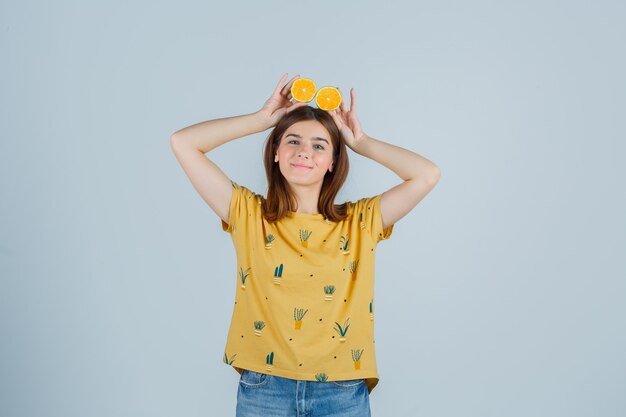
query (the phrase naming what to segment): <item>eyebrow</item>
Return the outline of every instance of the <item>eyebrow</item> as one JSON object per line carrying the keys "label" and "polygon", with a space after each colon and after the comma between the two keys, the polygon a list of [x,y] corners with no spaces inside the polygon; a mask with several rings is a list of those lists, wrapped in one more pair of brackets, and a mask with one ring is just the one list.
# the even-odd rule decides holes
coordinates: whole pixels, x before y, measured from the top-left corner
{"label": "eyebrow", "polygon": [[[319,141],[323,141],[330,145],[329,143],[326,139],[319,137],[314,137],[311,139]],[[298,134],[294,133],[290,133],[285,136],[285,137],[294,136],[298,138],[302,139],[302,136]]]}

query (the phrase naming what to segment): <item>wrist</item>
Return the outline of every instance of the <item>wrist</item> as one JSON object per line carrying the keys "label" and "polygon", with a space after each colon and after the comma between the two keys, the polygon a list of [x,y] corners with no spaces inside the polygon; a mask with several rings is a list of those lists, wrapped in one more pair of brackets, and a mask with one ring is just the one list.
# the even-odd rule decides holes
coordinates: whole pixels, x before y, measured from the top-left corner
{"label": "wrist", "polygon": [[368,140],[368,136],[364,133],[356,140],[355,139],[355,144],[352,149],[356,152],[360,154],[360,150],[362,150],[364,146],[362,145]]}
{"label": "wrist", "polygon": [[268,122],[265,116],[260,113],[260,111],[258,111],[253,113],[249,114],[251,122],[251,124],[257,132],[262,132],[266,130],[272,126],[268,123]]}

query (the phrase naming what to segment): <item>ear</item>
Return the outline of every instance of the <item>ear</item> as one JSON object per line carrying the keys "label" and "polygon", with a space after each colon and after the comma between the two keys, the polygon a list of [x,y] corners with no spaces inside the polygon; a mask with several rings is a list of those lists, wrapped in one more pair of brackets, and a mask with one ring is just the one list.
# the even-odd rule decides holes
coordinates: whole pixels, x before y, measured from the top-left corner
{"label": "ear", "polygon": [[275,154],[274,161],[274,162],[278,162],[278,154]]}

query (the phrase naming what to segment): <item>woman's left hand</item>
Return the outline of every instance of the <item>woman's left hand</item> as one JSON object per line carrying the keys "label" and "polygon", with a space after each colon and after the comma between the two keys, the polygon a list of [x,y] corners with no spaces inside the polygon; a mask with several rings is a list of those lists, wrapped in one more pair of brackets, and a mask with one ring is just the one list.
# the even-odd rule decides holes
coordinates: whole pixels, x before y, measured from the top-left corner
{"label": "woman's left hand", "polygon": [[351,99],[350,106],[350,110],[348,111],[345,99],[342,96],[342,101],[339,108],[333,111],[329,111],[329,113],[335,122],[341,133],[347,146],[354,150],[364,140],[366,136],[363,131],[360,123],[357,117],[356,112],[355,93],[354,88],[351,88],[350,93]]}

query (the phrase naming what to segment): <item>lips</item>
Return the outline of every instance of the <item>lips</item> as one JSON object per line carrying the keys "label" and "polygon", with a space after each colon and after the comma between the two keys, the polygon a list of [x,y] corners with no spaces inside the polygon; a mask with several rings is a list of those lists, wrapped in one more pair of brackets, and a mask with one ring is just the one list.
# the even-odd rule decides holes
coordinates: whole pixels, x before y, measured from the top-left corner
{"label": "lips", "polygon": [[292,164],[294,167],[304,169],[311,169],[312,167],[302,164]]}

